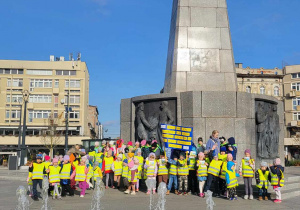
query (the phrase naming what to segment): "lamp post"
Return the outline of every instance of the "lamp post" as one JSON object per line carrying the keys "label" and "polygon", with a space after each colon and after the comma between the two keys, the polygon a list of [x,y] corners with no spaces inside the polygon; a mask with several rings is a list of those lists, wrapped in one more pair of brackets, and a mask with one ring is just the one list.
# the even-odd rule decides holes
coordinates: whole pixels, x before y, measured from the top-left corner
{"label": "lamp post", "polygon": [[23,126],[22,133],[22,138],[21,155],[21,160],[20,165],[22,166],[24,165],[25,153],[26,148],[25,144],[26,130],[26,119],[27,105],[29,97],[29,93],[30,94],[28,90],[23,90],[25,91],[22,91],[23,96],[24,108]]}
{"label": "lamp post", "polygon": [[18,102],[19,102],[20,112],[19,123],[19,127],[18,131],[19,129],[18,142],[18,149],[20,152],[21,144],[21,132],[22,128],[21,127],[22,113],[22,101],[20,98]]}

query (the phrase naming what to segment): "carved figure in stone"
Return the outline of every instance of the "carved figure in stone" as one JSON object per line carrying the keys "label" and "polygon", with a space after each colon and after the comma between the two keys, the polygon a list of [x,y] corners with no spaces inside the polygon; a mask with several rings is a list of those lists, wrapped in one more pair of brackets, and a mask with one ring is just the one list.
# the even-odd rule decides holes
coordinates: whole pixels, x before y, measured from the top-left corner
{"label": "carved figure in stone", "polygon": [[162,134],[160,128],[161,124],[171,124],[171,126],[174,122],[174,118],[172,113],[168,106],[168,102],[166,101],[162,101],[159,108],[160,108],[159,114],[158,117],[158,124],[157,129],[156,129],[159,135],[159,144],[162,145],[163,143]]}
{"label": "carved figure in stone", "polygon": [[258,102],[256,115],[257,129],[258,136],[257,143],[257,148],[258,148],[257,152],[258,156],[263,157],[267,157],[268,155],[267,149],[266,146],[266,142],[268,134],[267,122],[268,114],[264,109],[264,102]]}
{"label": "carved figure in stone", "polygon": [[136,114],[137,132],[137,136],[139,141],[144,140],[148,140],[148,133],[146,129],[153,130],[152,126],[150,125],[145,116],[144,111],[144,103],[142,102],[138,104]]}
{"label": "carved figure in stone", "polygon": [[257,101],[256,119],[257,127],[257,153],[259,157],[264,158],[274,158],[278,155],[279,135],[280,129],[279,120],[279,116],[277,113],[277,106],[276,104],[272,104],[268,102],[259,101],[258,103]]}

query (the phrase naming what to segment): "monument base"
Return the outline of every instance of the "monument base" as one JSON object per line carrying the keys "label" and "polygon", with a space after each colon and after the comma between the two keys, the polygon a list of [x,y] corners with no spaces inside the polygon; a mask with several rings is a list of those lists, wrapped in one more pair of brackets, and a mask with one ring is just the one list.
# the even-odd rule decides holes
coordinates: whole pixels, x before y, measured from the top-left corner
{"label": "monument base", "polygon": [[[182,126],[193,127],[193,140],[196,145],[198,137],[202,137],[205,143],[210,137],[213,130],[219,130],[219,137],[223,136],[227,138],[234,137],[238,148],[237,160],[239,164],[244,154],[245,149],[251,149],[251,156],[256,160],[258,168],[260,160],[265,160],[270,164],[275,157],[280,157],[284,164],[284,113],[283,102],[279,101],[275,98],[270,96],[240,92],[235,92],[193,91],[188,92],[170,93],[140,96],[121,100],[121,137],[125,142],[141,140],[141,133],[147,133],[149,138],[155,126],[151,126],[152,118],[161,118],[160,115],[173,116],[174,124]],[[162,112],[156,107],[164,101],[169,101],[170,107],[164,112],[155,114],[155,112]],[[276,129],[270,130],[270,126],[277,127]],[[265,110],[269,109],[270,113]]]}

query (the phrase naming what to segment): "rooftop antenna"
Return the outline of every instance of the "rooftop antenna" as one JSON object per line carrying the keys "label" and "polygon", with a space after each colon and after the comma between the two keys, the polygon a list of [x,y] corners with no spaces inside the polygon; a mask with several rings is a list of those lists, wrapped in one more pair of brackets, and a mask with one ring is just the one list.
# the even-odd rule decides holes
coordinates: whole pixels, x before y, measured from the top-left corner
{"label": "rooftop antenna", "polygon": [[82,53],[78,52],[77,59],[79,62],[81,59],[81,54]]}
{"label": "rooftop antenna", "polygon": [[72,61],[73,59],[73,53],[69,53],[69,61]]}

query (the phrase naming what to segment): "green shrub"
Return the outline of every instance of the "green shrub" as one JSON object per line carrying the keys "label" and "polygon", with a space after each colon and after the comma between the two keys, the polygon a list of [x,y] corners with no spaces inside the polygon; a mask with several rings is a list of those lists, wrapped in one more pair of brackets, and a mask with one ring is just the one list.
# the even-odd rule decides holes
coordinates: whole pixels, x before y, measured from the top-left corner
{"label": "green shrub", "polygon": [[287,166],[300,166],[300,160],[291,160],[293,161],[288,161]]}

